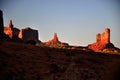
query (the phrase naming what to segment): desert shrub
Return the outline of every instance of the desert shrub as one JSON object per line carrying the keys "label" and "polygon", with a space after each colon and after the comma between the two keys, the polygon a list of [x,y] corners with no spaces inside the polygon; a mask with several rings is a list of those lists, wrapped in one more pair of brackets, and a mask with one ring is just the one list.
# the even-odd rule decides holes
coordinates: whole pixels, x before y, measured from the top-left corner
{"label": "desert shrub", "polygon": [[40,76],[37,76],[37,80],[42,80],[44,79]]}
{"label": "desert shrub", "polygon": [[46,52],[46,54],[48,58],[52,58],[51,54],[48,52]]}
{"label": "desert shrub", "polygon": [[50,66],[51,68],[50,73],[54,73],[57,72],[58,68],[58,65],[55,63],[51,63]]}
{"label": "desert shrub", "polygon": [[74,56],[74,53],[72,51],[68,51],[66,54],[66,56]]}
{"label": "desert shrub", "polygon": [[25,42],[26,44],[30,44],[35,45],[36,43],[36,41],[31,39],[30,40],[26,40]]}
{"label": "desert shrub", "polygon": [[52,68],[57,69],[58,67],[59,66],[55,63],[51,63],[50,66]]}
{"label": "desert shrub", "polygon": [[11,55],[6,53],[5,51],[0,50],[0,55],[3,55],[7,57],[11,57]]}
{"label": "desert shrub", "polygon": [[65,72],[66,68],[65,66],[61,66],[55,63],[51,63],[50,66],[51,68],[50,73],[52,73],[61,72],[59,73]]}

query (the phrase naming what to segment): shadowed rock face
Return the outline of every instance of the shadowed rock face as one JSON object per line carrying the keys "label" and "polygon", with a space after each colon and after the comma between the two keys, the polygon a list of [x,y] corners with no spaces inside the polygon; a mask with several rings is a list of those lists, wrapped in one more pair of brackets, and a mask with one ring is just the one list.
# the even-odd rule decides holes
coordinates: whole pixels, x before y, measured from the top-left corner
{"label": "shadowed rock face", "polygon": [[0,35],[3,35],[3,27],[4,29],[3,20],[3,13],[0,9]]}
{"label": "shadowed rock face", "polygon": [[30,29],[32,28],[27,27],[27,28],[20,30],[19,35],[18,35],[20,39],[24,40],[22,41],[31,40],[35,40],[36,42],[40,41],[38,39],[38,30]]}
{"label": "shadowed rock face", "polygon": [[0,41],[9,41],[11,39],[4,33],[4,29],[3,18],[3,13],[1,9],[0,12]]}
{"label": "shadowed rock face", "polygon": [[68,46],[68,44],[66,43],[60,42],[58,38],[57,33],[54,33],[54,35],[53,39],[43,43],[46,45],[52,47],[57,47]]}
{"label": "shadowed rock face", "polygon": [[92,44],[88,45],[88,49],[89,48],[95,51],[99,51],[104,49],[107,48],[114,48],[114,46],[110,41],[110,29],[109,28],[105,28],[105,30],[102,34],[98,33],[96,36],[96,42]]}

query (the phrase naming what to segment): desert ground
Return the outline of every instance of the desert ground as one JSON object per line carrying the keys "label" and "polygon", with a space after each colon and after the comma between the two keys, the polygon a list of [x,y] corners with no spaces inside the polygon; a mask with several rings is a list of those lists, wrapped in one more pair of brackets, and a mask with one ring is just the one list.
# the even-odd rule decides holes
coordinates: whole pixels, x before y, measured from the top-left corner
{"label": "desert ground", "polygon": [[1,42],[0,45],[0,80],[120,80],[120,55],[114,54],[101,53],[83,50],[69,49],[61,49],[45,47],[42,47],[28,44],[11,42]]}

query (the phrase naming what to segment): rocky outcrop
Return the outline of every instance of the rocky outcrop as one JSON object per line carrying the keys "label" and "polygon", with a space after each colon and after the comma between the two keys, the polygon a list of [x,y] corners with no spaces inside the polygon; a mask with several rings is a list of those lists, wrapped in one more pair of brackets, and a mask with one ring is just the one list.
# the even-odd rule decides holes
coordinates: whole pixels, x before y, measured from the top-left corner
{"label": "rocky outcrop", "polygon": [[38,39],[38,31],[36,30],[30,29],[32,28],[27,28],[19,30],[19,29],[14,27],[12,21],[13,20],[10,20],[8,25],[4,27],[4,33],[9,36],[9,38],[13,41],[18,42],[22,42],[23,39],[23,41],[30,40],[35,40],[36,42],[40,42]]}
{"label": "rocky outcrop", "polygon": [[105,44],[110,43],[110,29],[109,28],[105,28],[105,30],[102,34],[98,33],[96,36],[96,42],[99,43],[100,42]]}
{"label": "rocky outcrop", "polygon": [[3,20],[3,13],[0,9],[0,41],[2,41],[7,40],[8,42],[8,40],[16,42],[22,42],[22,39],[24,41],[29,40],[33,40],[37,42],[41,42],[38,40],[38,31],[36,30],[30,29],[32,28],[27,28],[20,30],[16,28],[14,28],[12,21],[11,19],[8,24],[8,25],[4,27]]}
{"label": "rocky outcrop", "polygon": [[4,33],[9,36],[9,39],[10,37],[11,41],[18,42],[22,42],[22,41],[18,36],[18,34],[20,30],[16,28],[14,28],[12,21],[13,20],[10,20],[7,26],[4,27]]}
{"label": "rocky outcrop", "polygon": [[114,46],[110,41],[110,29],[109,28],[105,28],[105,30],[102,34],[98,33],[96,36],[96,42],[92,44],[88,45],[88,49],[89,48],[97,52],[98,52],[104,49],[109,48],[114,48]]}
{"label": "rocky outcrop", "polygon": [[37,30],[33,30],[33,29],[27,27],[27,28],[19,30],[20,29],[14,28],[12,21],[11,19],[8,25],[4,27],[4,33],[9,36],[11,40],[17,42],[15,41],[19,42],[23,40],[23,41],[32,40],[36,41],[36,42],[40,41],[38,39],[38,31]]}
{"label": "rocky outcrop", "polygon": [[54,38],[53,39],[46,42],[44,43],[47,45],[52,45],[57,44],[61,44],[61,42],[59,41],[56,33],[54,33]]}
{"label": "rocky outcrop", "polygon": [[62,48],[63,47],[67,47],[68,45],[68,43],[60,42],[58,38],[57,33],[54,33],[54,35],[53,39],[46,42],[44,42],[44,44],[50,47],[58,48],[58,47]]}
{"label": "rocky outcrop", "polygon": [[29,40],[36,40],[34,41],[39,42],[38,37],[38,30],[36,30],[32,29],[28,27],[27,28],[20,30],[18,37],[24,41]]}

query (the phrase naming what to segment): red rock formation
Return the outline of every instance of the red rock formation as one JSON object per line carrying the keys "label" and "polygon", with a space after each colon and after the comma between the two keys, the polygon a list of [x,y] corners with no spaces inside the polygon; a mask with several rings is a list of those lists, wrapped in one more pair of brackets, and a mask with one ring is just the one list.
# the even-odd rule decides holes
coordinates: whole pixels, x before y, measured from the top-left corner
{"label": "red rock formation", "polygon": [[18,37],[24,41],[29,40],[36,40],[34,41],[39,42],[38,37],[38,30],[34,30],[28,27],[27,28],[20,30]]}
{"label": "red rock formation", "polygon": [[5,40],[10,41],[19,42],[23,42],[21,41],[24,40],[30,39],[34,40],[38,42],[40,42],[38,39],[38,31],[37,30],[33,30],[29,28],[24,29],[20,30],[16,28],[13,27],[12,20],[10,20],[9,24],[5,27],[4,28],[3,21],[3,14],[1,10],[0,11],[0,41],[5,41],[3,40],[7,41]]}
{"label": "red rock formation", "polygon": [[10,41],[18,42],[22,42],[22,41],[18,36],[20,30],[16,28],[13,27],[12,20],[10,20],[8,25],[5,27],[4,28],[4,33],[9,36],[9,38],[12,40]]}
{"label": "red rock formation", "polygon": [[62,42],[59,41],[56,33],[54,33],[54,38],[53,39],[46,42],[44,43],[47,45],[60,44]]}
{"label": "red rock formation", "polygon": [[35,40],[36,42],[40,42],[38,39],[38,31],[36,30],[32,30],[34,29],[27,28],[20,30],[18,29],[13,27],[12,21],[11,19],[8,25],[9,26],[4,27],[4,33],[9,36],[11,40],[19,42],[21,42],[22,39],[23,41],[30,40]]}
{"label": "red rock formation", "polygon": [[102,34],[98,33],[96,36],[96,42],[109,43],[110,43],[110,29],[108,28],[106,28],[104,32]]}
{"label": "red rock formation", "polygon": [[105,30],[102,34],[98,33],[96,36],[96,42],[92,44],[88,45],[88,49],[89,48],[95,51],[99,51],[104,49],[107,48],[113,48],[115,46],[111,43],[110,42],[110,29],[109,28],[105,28]]}
{"label": "red rock formation", "polygon": [[53,43],[54,42],[59,42],[57,35],[57,33],[54,33]]}
{"label": "red rock formation", "polygon": [[12,21],[11,19],[7,27],[4,27],[4,33],[10,37],[12,40],[13,34],[13,26]]}
{"label": "red rock formation", "polygon": [[66,43],[60,42],[57,36],[57,33],[54,33],[54,38],[53,39],[43,43],[46,45],[52,47],[59,47],[68,46],[68,44]]}

